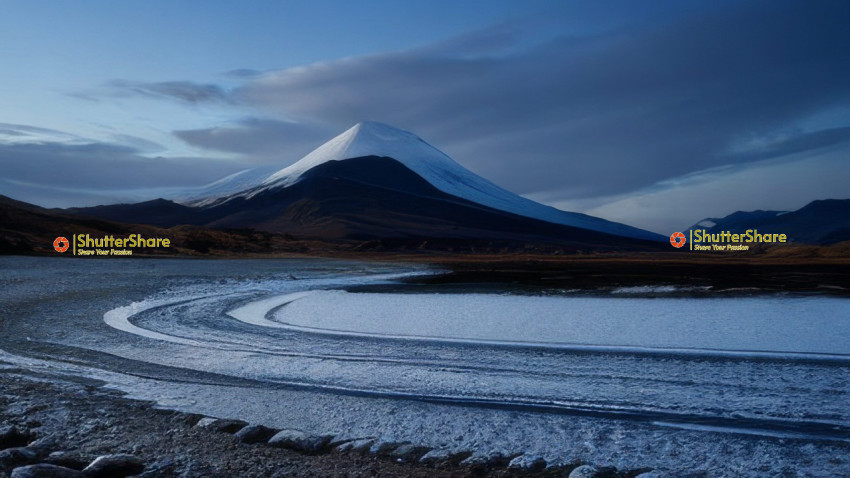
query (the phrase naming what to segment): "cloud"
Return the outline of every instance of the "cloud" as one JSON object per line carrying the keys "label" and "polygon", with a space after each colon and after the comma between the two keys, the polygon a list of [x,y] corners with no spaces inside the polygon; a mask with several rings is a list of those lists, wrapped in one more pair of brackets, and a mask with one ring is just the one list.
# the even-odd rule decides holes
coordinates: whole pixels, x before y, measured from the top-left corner
{"label": "cloud", "polygon": [[210,150],[243,154],[250,162],[276,162],[282,166],[299,159],[317,146],[337,133],[329,128],[314,124],[289,122],[263,118],[247,118],[215,127],[190,130],[178,130],[173,133],[188,144]]}
{"label": "cloud", "polygon": [[121,79],[110,80],[106,85],[107,89],[113,94],[122,95],[134,95],[150,97],[160,99],[169,99],[192,105],[207,103],[229,103],[231,99],[226,90],[216,84],[205,84],[187,81],[149,82],[140,82]]}
{"label": "cloud", "polygon": [[161,195],[165,191],[175,191],[205,184],[243,168],[228,161],[211,159],[168,157],[145,157],[133,146],[92,141],[75,137],[73,142],[52,140],[45,137],[46,131],[59,138],[73,136],[39,128],[17,127],[6,129],[40,134],[39,141],[19,142],[0,141],[0,167],[3,171],[0,193],[44,206],[63,206],[80,205],[74,200],[75,196],[82,201],[98,197],[103,202],[113,202],[122,198],[152,199]]}
{"label": "cloud", "polygon": [[815,150],[844,143],[850,142],[850,126],[831,128],[807,133],[785,134],[767,138],[751,138],[749,142],[739,147],[733,154],[738,159],[746,158],[755,160],[768,158],[779,157],[795,153]]}
{"label": "cloud", "polygon": [[224,73],[226,77],[238,79],[255,78],[262,75],[264,73],[258,70],[243,68],[238,69],[230,70]]}
{"label": "cloud", "polygon": [[131,147],[140,153],[152,154],[153,153],[160,153],[166,151],[165,146],[150,140],[136,136],[118,133],[111,135],[118,144],[120,144]]}
{"label": "cloud", "polygon": [[484,56],[496,56],[505,54],[518,47],[522,41],[521,28],[517,21],[506,22],[461,34],[438,42],[414,49],[408,53],[422,55],[441,56],[451,58],[474,58]]}
{"label": "cloud", "polygon": [[794,154],[775,159],[709,169],[666,180],[644,190],[614,197],[579,200],[551,201],[557,207],[575,210],[629,224],[634,224],[662,234],[683,230],[705,217],[722,217],[740,210],[796,210],[814,200],[834,198],[841,199],[850,198],[850,170],[847,166],[846,149],[832,147],[802,154]]}
{"label": "cloud", "polygon": [[0,143],[13,144],[27,144],[51,142],[64,143],[81,143],[86,141],[75,135],[51,129],[26,125],[7,123],[0,123]]}

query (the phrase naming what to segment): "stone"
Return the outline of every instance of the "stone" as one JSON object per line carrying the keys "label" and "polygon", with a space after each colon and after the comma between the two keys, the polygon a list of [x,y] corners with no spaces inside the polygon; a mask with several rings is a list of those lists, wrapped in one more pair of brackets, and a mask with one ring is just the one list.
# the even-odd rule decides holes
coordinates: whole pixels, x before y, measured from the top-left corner
{"label": "stone", "polygon": [[664,475],[657,471],[648,471],[650,472],[645,472],[638,475],[634,478],[664,478]]}
{"label": "stone", "polygon": [[581,465],[573,470],[569,475],[569,478],[597,478],[599,470],[595,467],[591,465]]}
{"label": "stone", "polygon": [[195,426],[203,428],[208,428],[219,419],[211,417],[203,417],[196,421]]}
{"label": "stone", "polygon": [[193,426],[198,425],[200,421],[206,417],[204,415],[192,413],[188,413],[186,414],[182,414],[178,415],[179,419],[184,423],[188,425]]}
{"label": "stone", "polygon": [[32,450],[41,458],[46,456],[57,448],[59,445],[60,440],[54,435],[49,435],[38,439],[27,445],[27,448]]}
{"label": "stone", "polygon": [[300,451],[308,453],[317,453],[329,450],[329,445],[333,438],[333,435],[310,435],[307,440],[304,441]]}
{"label": "stone", "polygon": [[363,438],[359,439],[353,440],[343,443],[336,447],[336,451],[343,452],[365,453],[369,451],[373,445],[377,440],[374,438]]}
{"label": "stone", "polygon": [[0,472],[12,470],[17,467],[33,464],[38,461],[38,454],[34,451],[25,447],[16,447],[14,448],[10,448],[0,451]]}
{"label": "stone", "polygon": [[66,451],[52,452],[43,461],[46,463],[76,470],[83,470],[93,459],[92,457],[80,455],[81,454]]}
{"label": "stone", "polygon": [[115,455],[107,455],[98,457],[82,471],[87,477],[94,478],[122,478],[128,476],[137,475],[141,473],[145,470],[145,466],[142,461],[134,456],[125,454],[117,454]]}
{"label": "stone", "polygon": [[239,430],[235,435],[240,442],[248,444],[252,444],[268,442],[278,431],[261,425],[248,425]]}
{"label": "stone", "polygon": [[474,454],[465,459],[460,462],[461,465],[472,467],[499,467],[508,465],[509,463],[514,457],[507,456],[500,452],[492,452],[485,454]]}
{"label": "stone", "polygon": [[419,459],[420,463],[433,465],[442,464],[456,464],[470,457],[472,453],[468,451],[455,451],[447,449],[434,449],[429,451]]}
{"label": "stone", "polygon": [[26,445],[32,437],[29,433],[21,432],[16,426],[2,426],[0,429],[0,450],[17,447],[22,447]]}
{"label": "stone", "polygon": [[233,434],[246,427],[249,423],[239,420],[219,419],[209,417],[199,420],[196,426],[203,428],[209,429],[214,431]]}
{"label": "stone", "polygon": [[380,456],[385,456],[389,455],[401,446],[409,444],[409,442],[401,442],[381,441],[377,441],[370,449],[370,453]]}
{"label": "stone", "polygon": [[328,449],[336,449],[342,445],[357,440],[354,438],[347,438],[335,437],[327,444]]}
{"label": "stone", "polygon": [[404,444],[391,451],[390,456],[406,462],[412,462],[417,461],[426,453],[431,450],[429,447],[413,445],[414,444]]}
{"label": "stone", "polygon": [[508,465],[509,468],[520,469],[535,471],[539,471],[546,468],[546,461],[542,457],[534,455],[520,455],[511,460]]}
{"label": "stone", "polygon": [[37,464],[16,468],[11,474],[11,478],[86,478],[86,475],[77,470],[50,464]]}
{"label": "stone", "polygon": [[302,431],[293,429],[286,429],[277,433],[269,439],[268,444],[275,447],[308,453],[318,453],[326,450],[333,437],[330,435],[310,435]]}
{"label": "stone", "polygon": [[308,438],[308,434],[302,431],[293,429],[284,429],[273,435],[268,442],[271,445],[282,448],[293,449],[304,440]]}

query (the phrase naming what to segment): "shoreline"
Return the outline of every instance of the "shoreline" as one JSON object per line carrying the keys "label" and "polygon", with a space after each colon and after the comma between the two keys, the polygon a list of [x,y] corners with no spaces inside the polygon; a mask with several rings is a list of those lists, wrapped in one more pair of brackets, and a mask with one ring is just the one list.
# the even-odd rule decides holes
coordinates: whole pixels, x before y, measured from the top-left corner
{"label": "shoreline", "polygon": [[[111,258],[82,258],[44,254],[12,256],[25,258],[79,260],[129,260],[252,261],[297,259],[416,265],[441,269],[446,273],[405,281],[422,286],[470,285],[497,285],[513,284],[545,291],[561,290],[585,294],[608,294],[636,288],[649,287],[648,295],[709,297],[714,296],[739,296],[780,293],[818,294],[850,297],[850,254],[833,256],[805,257],[778,255],[697,256],[678,252],[663,253],[576,255],[502,254],[451,254],[353,253],[327,252],[314,254],[306,253],[232,255],[140,255]],[[674,288],[666,291],[651,289]]]}
{"label": "shoreline", "polygon": [[[334,443],[332,438],[315,450],[295,451],[301,446],[290,440],[289,444],[270,445],[265,443],[277,430],[226,419],[215,420],[200,415],[156,407],[153,402],[128,398],[121,392],[103,387],[104,383],[92,379],[53,375],[28,370],[0,362],[0,428],[14,427],[30,444],[26,448],[33,451],[29,458],[19,458],[17,462],[0,458],[0,476],[9,476],[15,467],[47,463],[80,470],[101,456],[130,455],[144,465],[145,471],[132,476],[148,477],[323,476],[439,477],[544,477],[567,476],[578,467],[588,465],[579,463],[548,468],[540,458],[520,455],[462,463],[472,452],[431,453],[424,463],[420,461],[430,450],[415,444],[389,444],[367,439]],[[600,478],[633,478],[652,469],[617,470],[612,468],[601,468],[592,476]],[[11,454],[1,450],[0,457]]]}

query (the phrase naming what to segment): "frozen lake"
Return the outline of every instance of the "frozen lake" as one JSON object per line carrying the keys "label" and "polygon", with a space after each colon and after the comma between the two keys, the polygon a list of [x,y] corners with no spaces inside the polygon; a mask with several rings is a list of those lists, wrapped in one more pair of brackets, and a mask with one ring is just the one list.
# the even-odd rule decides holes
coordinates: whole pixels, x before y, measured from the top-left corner
{"label": "frozen lake", "polygon": [[[402,278],[435,272],[413,266],[318,260],[234,261],[138,260],[54,260],[43,258],[1,258],[2,316],[1,360],[99,377],[136,396],[190,411],[349,437],[376,435],[388,440],[407,440],[435,447],[540,455],[551,463],[583,461],[626,468],[648,466],[672,470],[708,470],[711,476],[770,476],[792,471],[799,476],[842,476],[850,470],[850,300],[826,296],[759,296],[728,298],[641,297],[628,294],[590,296],[566,293],[558,296],[517,295],[508,287],[498,293],[458,293],[451,287],[423,294],[415,285],[398,284]],[[394,284],[392,293],[361,292],[362,285]]]}
{"label": "frozen lake", "polygon": [[464,294],[379,294],[321,290],[266,299],[266,310],[251,308],[254,316],[266,316],[274,306],[273,321],[295,328],[322,333],[441,341],[533,346],[593,350],[675,352],[694,354],[772,356],[850,359],[850,328],[846,299],[823,297],[810,298],[777,296],[709,299],[608,297],[538,297],[523,295]]}

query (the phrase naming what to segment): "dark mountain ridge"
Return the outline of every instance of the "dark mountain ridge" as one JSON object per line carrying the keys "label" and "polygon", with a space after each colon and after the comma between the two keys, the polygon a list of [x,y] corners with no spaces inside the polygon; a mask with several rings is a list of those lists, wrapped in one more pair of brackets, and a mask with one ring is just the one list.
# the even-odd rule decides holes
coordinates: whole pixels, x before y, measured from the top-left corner
{"label": "dark mountain ridge", "polygon": [[789,241],[811,244],[831,244],[850,240],[850,199],[827,199],[825,200],[816,200],[797,210],[788,212],[776,211],[739,211],[722,218],[710,218],[702,220],[689,228],[689,230],[704,229],[710,233],[725,231],[740,233],[750,229],[756,229],[761,233],[772,233],[787,234]]}

